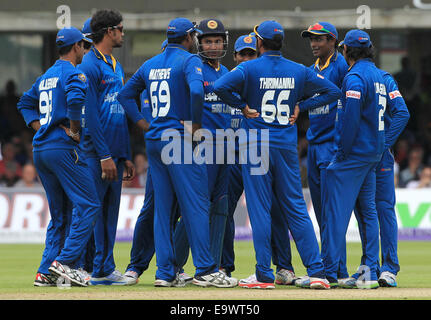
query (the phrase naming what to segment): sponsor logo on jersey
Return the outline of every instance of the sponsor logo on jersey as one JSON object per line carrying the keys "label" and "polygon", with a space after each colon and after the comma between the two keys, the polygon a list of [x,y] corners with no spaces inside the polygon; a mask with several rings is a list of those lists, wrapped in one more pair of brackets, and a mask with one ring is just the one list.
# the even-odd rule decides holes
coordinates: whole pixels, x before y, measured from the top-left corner
{"label": "sponsor logo on jersey", "polygon": [[82,82],[86,82],[86,76],[82,73],[78,75],[78,77]]}
{"label": "sponsor logo on jersey", "polygon": [[402,97],[401,93],[397,90],[394,91],[390,92],[389,91],[389,96],[391,100],[396,98],[398,97]]}
{"label": "sponsor logo on jersey", "polygon": [[350,90],[346,92],[346,98],[350,98],[359,99],[361,98],[361,92],[352,90]]}

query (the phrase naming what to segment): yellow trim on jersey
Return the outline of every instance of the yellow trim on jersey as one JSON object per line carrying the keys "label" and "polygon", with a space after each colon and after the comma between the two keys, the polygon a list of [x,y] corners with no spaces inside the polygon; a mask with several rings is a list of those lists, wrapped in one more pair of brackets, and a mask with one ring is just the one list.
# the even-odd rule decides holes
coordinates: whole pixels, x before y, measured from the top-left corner
{"label": "yellow trim on jersey", "polygon": [[315,63],[315,67],[316,67],[321,71],[322,71],[328,67],[330,63],[331,58],[332,58],[335,53],[335,51],[327,60],[323,67],[321,68],[319,68],[319,66],[320,58],[317,59]]}

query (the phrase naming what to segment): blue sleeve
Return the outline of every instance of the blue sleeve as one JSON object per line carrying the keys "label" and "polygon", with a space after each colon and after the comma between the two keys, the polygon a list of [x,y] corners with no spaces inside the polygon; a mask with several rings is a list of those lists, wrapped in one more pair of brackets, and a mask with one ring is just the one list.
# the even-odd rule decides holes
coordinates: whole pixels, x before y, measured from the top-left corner
{"label": "blue sleeve", "polygon": [[221,100],[232,107],[242,109],[246,106],[246,102],[241,99],[239,95],[234,93],[241,93],[246,79],[245,72],[243,65],[239,65],[230,72],[226,74],[221,77],[215,82],[213,87],[214,91]]}
{"label": "blue sleeve", "polygon": [[202,72],[203,66],[201,59],[196,55],[192,55],[191,57],[185,60],[184,65],[184,72],[186,81],[189,87],[190,94],[191,110],[192,122],[199,124],[203,123],[202,122],[203,107],[204,97],[203,76]]}
{"label": "blue sleeve", "polygon": [[307,68],[305,68],[305,76],[304,91],[303,96],[311,97],[299,103],[300,111],[304,111],[315,108],[332,103],[341,97],[341,91],[335,84]]}
{"label": "blue sleeve", "polygon": [[117,97],[117,99],[122,105],[128,117],[135,123],[144,118],[139,111],[135,98],[139,98],[140,94],[145,88],[145,82],[143,76],[143,65],[135,73],[127,82],[125,86],[121,89]]}
{"label": "blue sleeve", "polygon": [[385,78],[385,83],[387,91],[387,108],[386,112],[389,112],[392,118],[391,124],[385,131],[385,148],[391,148],[396,141],[398,137],[404,129],[410,117],[408,109],[395,81],[392,76],[388,75]]}
{"label": "blue sleeve", "polygon": [[96,65],[92,64],[90,60],[81,64],[79,68],[82,70],[87,77],[88,89],[85,104],[85,124],[97,154],[100,159],[106,159],[111,157],[111,153],[104,137],[104,133],[100,124],[99,109],[100,108],[99,103],[98,84],[101,81],[99,72]]}
{"label": "blue sleeve", "polygon": [[40,117],[39,112],[39,101],[38,88],[40,80],[40,76],[30,89],[22,95],[17,105],[18,110],[22,115],[27,126],[30,126],[31,122],[38,121]]}
{"label": "blue sleeve", "polygon": [[87,89],[87,80],[85,75],[81,72],[73,72],[67,77],[65,85],[65,90],[67,105],[67,117],[71,120],[81,120],[82,112],[82,107],[84,106],[86,97]]}
{"label": "blue sleeve", "polygon": [[149,123],[152,121],[152,109],[148,95],[147,89],[143,90],[143,91],[140,96],[141,106],[141,113],[145,120]]}
{"label": "blue sleeve", "polygon": [[350,152],[355,139],[358,133],[361,119],[361,112],[366,92],[362,80],[354,74],[346,79],[346,96],[344,108],[344,113],[339,132],[340,137],[337,158],[345,158]]}

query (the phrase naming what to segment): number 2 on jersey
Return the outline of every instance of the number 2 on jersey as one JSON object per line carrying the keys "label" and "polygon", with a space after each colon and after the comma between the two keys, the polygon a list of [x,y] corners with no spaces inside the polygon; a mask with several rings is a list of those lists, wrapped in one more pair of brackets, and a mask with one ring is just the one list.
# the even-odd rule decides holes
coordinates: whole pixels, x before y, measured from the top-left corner
{"label": "number 2 on jersey", "polygon": [[378,129],[379,131],[383,131],[385,129],[384,124],[384,115],[386,107],[387,100],[385,96],[379,95],[379,106],[382,106],[382,109],[379,110],[379,116],[378,121],[379,125]]}
{"label": "number 2 on jersey", "polygon": [[[169,111],[170,107],[170,93],[168,81],[164,80],[160,82],[156,81],[151,82],[150,89],[150,97],[152,109],[152,117],[154,118],[158,116],[163,117],[167,115]],[[163,104],[165,106],[159,106]]]}

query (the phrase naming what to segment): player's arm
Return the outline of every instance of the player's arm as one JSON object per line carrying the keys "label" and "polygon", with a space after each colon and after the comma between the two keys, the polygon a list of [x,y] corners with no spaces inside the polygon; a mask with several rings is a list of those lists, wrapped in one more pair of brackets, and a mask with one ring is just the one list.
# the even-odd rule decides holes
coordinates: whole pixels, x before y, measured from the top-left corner
{"label": "player's arm", "polygon": [[389,127],[385,131],[385,148],[391,148],[396,141],[398,137],[404,129],[410,117],[408,109],[395,81],[391,75],[388,74],[384,76],[387,93],[387,108],[386,112],[390,113],[392,117],[392,121]]}
{"label": "player's arm", "polygon": [[83,62],[79,68],[83,71],[87,78],[88,88],[85,103],[85,119],[86,127],[91,138],[97,155],[100,160],[102,171],[102,178],[109,180],[117,180],[117,171],[115,163],[112,158],[109,148],[104,137],[103,131],[100,124],[98,93],[98,84],[101,81],[99,72],[95,69],[97,66],[91,64],[91,62]]}
{"label": "player's arm", "polygon": [[248,104],[240,98],[242,97],[234,93],[240,93],[242,92],[245,80],[246,79],[245,72],[243,65],[239,65],[234,69],[216,80],[213,87],[214,91],[221,100],[232,107],[240,109],[244,109]]}
{"label": "player's arm", "polygon": [[198,56],[194,55],[189,58],[185,60],[183,69],[185,75],[186,81],[189,87],[191,107],[192,132],[194,132],[201,127],[202,122],[202,118],[204,103],[204,98],[203,75],[202,73],[203,65],[201,60]]}
{"label": "player's arm", "polygon": [[300,111],[304,111],[326,105],[334,102],[341,97],[342,94],[341,91],[335,84],[307,68],[305,70],[306,76],[305,74],[304,89],[303,96],[311,97],[307,99],[302,101],[298,104]]}
{"label": "player's arm", "polygon": [[140,94],[145,88],[145,82],[143,76],[143,66],[137,70],[133,76],[128,80],[126,84],[120,91],[117,97],[117,99],[122,105],[128,117],[142,129],[142,130],[147,131],[149,127],[148,123],[140,112],[135,99],[139,98]]}
{"label": "player's arm", "polygon": [[38,131],[40,127],[40,118],[38,109],[39,107],[39,98],[38,94],[39,78],[38,78],[31,88],[26,92],[22,96],[18,102],[17,107],[19,111],[23,117],[25,122],[27,126],[32,128],[36,131]]}
{"label": "player's arm", "polygon": [[346,96],[344,110],[343,120],[340,124],[339,133],[340,138],[336,158],[342,160],[350,153],[353,143],[358,133],[361,119],[361,112],[364,102],[365,97],[364,96],[365,89],[362,80],[354,74],[345,79],[346,83]]}
{"label": "player's arm", "polygon": [[74,140],[79,143],[80,139],[81,123],[82,108],[84,107],[87,91],[87,80],[86,75],[79,71],[70,74],[68,78],[66,79],[65,88],[67,107],[67,116],[70,121],[70,128],[63,127],[68,135]]}

